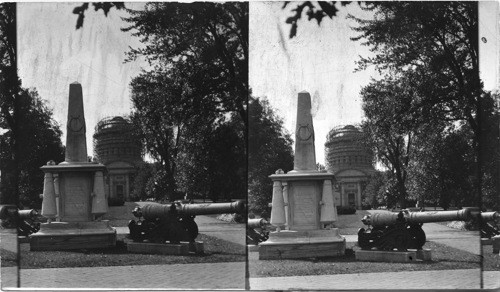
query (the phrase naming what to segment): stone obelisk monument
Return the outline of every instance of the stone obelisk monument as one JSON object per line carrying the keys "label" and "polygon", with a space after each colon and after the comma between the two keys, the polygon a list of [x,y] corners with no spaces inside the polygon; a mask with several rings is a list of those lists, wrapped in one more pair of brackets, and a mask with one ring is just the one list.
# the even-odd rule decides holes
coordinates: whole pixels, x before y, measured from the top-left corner
{"label": "stone obelisk monument", "polygon": [[294,169],[285,174],[279,169],[275,174],[270,176],[273,182],[273,188],[272,207],[270,223],[276,227],[277,232],[271,232],[269,239],[259,245],[259,259],[273,259],[339,256],[345,254],[345,238],[339,235],[338,229],[333,227],[337,217],[333,194],[333,183],[334,175],[326,171],[318,171],[316,167],[314,136],[314,130],[311,111],[311,98],[309,93],[301,91],[298,95],[296,128],[295,135],[295,146]]}
{"label": "stone obelisk monument", "polygon": [[41,168],[45,174],[42,207],[41,215],[47,218],[48,222],[41,225],[40,231],[30,236],[30,244],[31,250],[56,250],[86,248],[96,248],[114,246],[116,242],[116,230],[108,225],[108,221],[98,219],[107,212],[108,208],[104,190],[104,176],[105,166],[94,162],[89,162],[87,156],[86,133],[82,88],[80,84],[76,82],[70,85],[68,112],[66,144],[65,161],[57,165],[52,161]]}

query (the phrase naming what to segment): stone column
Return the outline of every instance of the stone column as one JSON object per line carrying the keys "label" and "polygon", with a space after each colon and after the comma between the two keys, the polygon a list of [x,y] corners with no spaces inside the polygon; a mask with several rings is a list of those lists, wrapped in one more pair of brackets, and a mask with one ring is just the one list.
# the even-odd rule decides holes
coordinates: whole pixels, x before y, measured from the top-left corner
{"label": "stone column", "polygon": [[104,183],[103,175],[102,171],[96,171],[94,175],[94,182],[92,204],[92,209],[91,213],[96,217],[104,215],[108,210],[108,206],[107,201],[105,196]]}
{"label": "stone column", "polygon": [[322,203],[320,209],[320,220],[321,224],[332,224],[337,220],[337,216],[335,208],[333,193],[332,185],[330,180],[324,180],[323,184],[322,197]]}
{"label": "stone column", "polygon": [[284,202],[285,220],[285,229],[288,230],[290,229],[290,225],[289,200],[288,187],[288,183],[286,182],[284,182],[282,183],[283,187],[283,198]]}
{"label": "stone column", "polygon": [[70,85],[69,100],[68,105],[67,128],[65,162],[71,163],[72,162],[87,162],[86,128],[84,113],[82,89],[81,84],[75,82]]}
{"label": "stone column", "polygon": [[272,225],[277,227],[277,231],[280,231],[280,226],[284,225],[286,221],[285,219],[284,202],[283,198],[282,185],[280,181],[274,181],[273,185],[273,189],[272,206],[270,222]]}
{"label": "stone column", "polygon": [[55,194],[56,210],[57,216],[56,214],[57,220],[58,221],[60,221],[60,195],[59,174],[55,173],[53,174],[54,180],[54,190]]}
{"label": "stone column", "polygon": [[357,209],[362,209],[361,191],[361,182],[358,181],[357,186],[358,191],[357,193],[356,204]]}
{"label": "stone column", "polygon": [[344,202],[345,201],[344,198],[345,200],[344,195],[344,187],[342,182],[339,182],[340,190],[340,206],[344,206],[345,205]]}
{"label": "stone column", "polygon": [[315,156],[314,133],[313,123],[311,111],[311,98],[308,92],[303,91],[298,94],[297,115],[295,138],[294,171],[316,171],[316,160]]}
{"label": "stone column", "polygon": [[49,219],[49,224],[52,219],[56,217],[57,213],[56,205],[56,201],[54,187],[54,183],[52,173],[46,171],[44,178],[44,184],[43,195],[41,215]]}

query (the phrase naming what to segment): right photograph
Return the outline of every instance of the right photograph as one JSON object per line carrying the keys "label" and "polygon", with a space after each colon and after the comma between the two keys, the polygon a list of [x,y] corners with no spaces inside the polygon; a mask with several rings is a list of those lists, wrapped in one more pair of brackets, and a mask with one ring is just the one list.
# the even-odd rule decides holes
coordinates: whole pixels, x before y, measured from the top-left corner
{"label": "right photograph", "polygon": [[252,290],[320,289],[491,289],[500,287],[500,99],[500,11],[498,2],[300,2],[253,2],[249,4],[249,84],[251,91],[248,104],[248,288]]}

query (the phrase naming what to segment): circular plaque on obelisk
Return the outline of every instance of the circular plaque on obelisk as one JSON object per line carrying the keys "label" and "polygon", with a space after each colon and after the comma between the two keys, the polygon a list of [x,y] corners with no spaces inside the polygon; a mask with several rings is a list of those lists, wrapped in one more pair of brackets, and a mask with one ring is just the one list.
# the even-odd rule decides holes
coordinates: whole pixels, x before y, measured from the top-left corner
{"label": "circular plaque on obelisk", "polygon": [[303,141],[309,140],[311,138],[312,134],[312,132],[309,126],[309,124],[305,124],[307,125],[299,125],[298,134],[298,138]]}
{"label": "circular plaque on obelisk", "polygon": [[69,122],[69,129],[74,132],[78,132],[81,131],[84,125],[84,124],[81,119],[80,116],[74,117],[72,116]]}

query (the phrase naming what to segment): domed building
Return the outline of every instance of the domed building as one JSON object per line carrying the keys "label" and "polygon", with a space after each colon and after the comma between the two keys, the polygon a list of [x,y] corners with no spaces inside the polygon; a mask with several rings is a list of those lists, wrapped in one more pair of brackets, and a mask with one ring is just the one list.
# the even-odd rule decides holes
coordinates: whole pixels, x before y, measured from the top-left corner
{"label": "domed building", "polygon": [[143,161],[141,153],[142,146],[139,139],[134,135],[132,123],[127,119],[117,115],[116,117],[104,118],[96,125],[93,137],[94,143],[94,155],[99,162],[105,165],[107,169],[106,186],[106,193],[109,198],[115,198],[127,200],[130,196],[131,187],[136,174],[136,167],[140,165]]}
{"label": "domed building", "polygon": [[370,149],[366,148],[361,141],[363,134],[357,127],[350,125],[333,128],[328,134],[325,146],[325,157],[328,171],[332,172],[335,176],[335,202],[337,206],[353,206],[361,210],[361,194],[364,184],[375,171],[373,164],[373,155]]}

